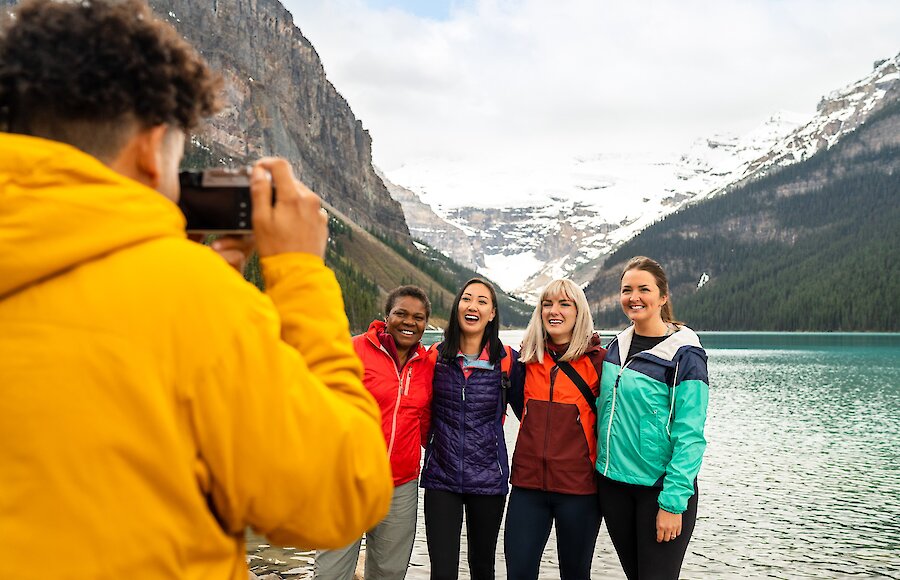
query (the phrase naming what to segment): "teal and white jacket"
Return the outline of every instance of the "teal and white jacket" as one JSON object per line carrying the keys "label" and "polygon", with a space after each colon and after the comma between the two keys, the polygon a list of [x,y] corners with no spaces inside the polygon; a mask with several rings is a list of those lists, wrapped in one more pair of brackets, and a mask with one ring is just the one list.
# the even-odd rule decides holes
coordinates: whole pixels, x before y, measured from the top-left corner
{"label": "teal and white jacket", "polygon": [[601,475],[619,482],[661,488],[657,504],[666,511],[678,514],[684,512],[692,495],[706,445],[703,431],[707,413],[708,391],[707,357],[695,332],[683,326],[651,350],[640,352],[623,366],[622,360],[627,357],[635,328],[631,326],[618,335],[609,345],[603,365],[600,393],[597,400],[598,418],[598,451],[596,467]]}

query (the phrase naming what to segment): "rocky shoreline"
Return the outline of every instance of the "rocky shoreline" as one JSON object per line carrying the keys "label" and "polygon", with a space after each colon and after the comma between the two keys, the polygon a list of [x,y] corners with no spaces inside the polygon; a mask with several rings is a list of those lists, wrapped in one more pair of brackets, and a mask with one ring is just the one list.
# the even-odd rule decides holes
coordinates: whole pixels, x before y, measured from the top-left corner
{"label": "rocky shoreline", "polygon": [[[247,561],[250,571],[249,580],[305,580],[313,578],[315,551],[303,550],[291,547],[280,547],[270,545],[265,538],[248,532],[246,538],[246,547]],[[363,579],[362,573],[364,558],[364,548],[360,553],[360,557],[355,578]]]}

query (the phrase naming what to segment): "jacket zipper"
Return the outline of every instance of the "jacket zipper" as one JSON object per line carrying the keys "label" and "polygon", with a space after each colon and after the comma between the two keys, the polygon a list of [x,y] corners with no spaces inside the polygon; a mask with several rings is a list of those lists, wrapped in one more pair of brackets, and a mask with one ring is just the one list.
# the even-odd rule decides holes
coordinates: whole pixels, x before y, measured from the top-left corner
{"label": "jacket zipper", "polygon": [[553,404],[553,399],[555,380],[559,370],[559,366],[555,366],[551,369],[550,376],[549,401],[546,422],[544,447],[542,455],[543,473],[543,488],[548,487],[548,475],[547,452],[549,444],[551,425],[551,419]]}
{"label": "jacket zipper", "polygon": [[461,409],[462,414],[459,447],[460,451],[459,456],[459,464],[458,475],[459,479],[458,484],[461,489],[464,478],[463,475],[463,458],[465,446],[466,417],[465,388],[466,390],[467,379],[464,372],[457,366],[458,371],[463,375],[463,379],[461,391],[461,398],[462,402]]}
{"label": "jacket zipper", "polygon": [[608,471],[610,455],[610,444],[612,423],[614,418],[615,408],[618,388],[621,376],[624,371],[633,359],[631,359],[623,365],[618,374],[614,383],[611,409],[606,438],[606,457],[603,475],[606,476]]}
{"label": "jacket zipper", "polygon": [[[379,344],[379,348],[392,362],[396,372],[398,381],[398,394],[395,403],[392,416],[391,431],[390,440],[388,444],[388,456],[391,457],[395,439],[397,420],[401,400],[404,390],[404,382],[401,375],[401,369],[398,369],[396,363],[393,358],[383,346]],[[411,361],[417,357],[419,353],[414,353],[406,362],[404,368],[411,363]],[[409,380],[411,377],[412,369],[410,366],[407,378],[407,395]]]}

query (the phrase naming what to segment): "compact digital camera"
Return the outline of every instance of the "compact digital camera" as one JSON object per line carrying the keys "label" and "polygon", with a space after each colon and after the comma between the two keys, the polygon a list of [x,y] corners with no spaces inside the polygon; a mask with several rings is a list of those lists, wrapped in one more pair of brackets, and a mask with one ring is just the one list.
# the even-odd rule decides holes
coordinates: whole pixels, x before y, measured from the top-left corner
{"label": "compact digital camera", "polygon": [[188,171],[179,173],[180,191],[179,206],[187,219],[187,232],[210,233],[247,233],[252,231],[251,208],[252,208],[249,183],[250,167],[237,169],[217,168],[206,169],[202,171]]}

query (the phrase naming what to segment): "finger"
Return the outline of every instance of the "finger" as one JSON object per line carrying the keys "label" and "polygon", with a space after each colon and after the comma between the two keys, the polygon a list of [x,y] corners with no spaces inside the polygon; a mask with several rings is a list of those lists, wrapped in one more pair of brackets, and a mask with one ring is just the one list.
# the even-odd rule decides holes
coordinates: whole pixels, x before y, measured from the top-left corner
{"label": "finger", "polygon": [[657,543],[661,543],[664,539],[665,537],[665,533],[662,528],[658,525],[657,526],[657,535],[656,539]]}
{"label": "finger", "polygon": [[259,162],[253,166],[250,178],[250,186],[253,223],[267,223],[271,221],[272,209],[272,187],[269,172]]}
{"label": "finger", "polygon": [[297,190],[293,171],[286,159],[269,157],[258,160],[256,167],[261,167],[270,173],[275,186],[275,195],[276,203],[289,200],[297,196]]}
{"label": "finger", "polygon": [[304,204],[304,206],[309,208],[310,210],[314,211],[321,208],[321,198],[313,191],[300,181],[295,179],[294,181],[298,196]]}
{"label": "finger", "polygon": [[212,242],[211,246],[215,251],[232,250],[238,250],[247,253],[251,252],[254,242],[253,236],[248,234],[238,235],[240,234],[229,234],[221,237]]}

